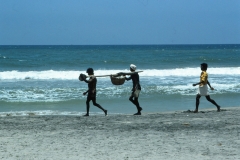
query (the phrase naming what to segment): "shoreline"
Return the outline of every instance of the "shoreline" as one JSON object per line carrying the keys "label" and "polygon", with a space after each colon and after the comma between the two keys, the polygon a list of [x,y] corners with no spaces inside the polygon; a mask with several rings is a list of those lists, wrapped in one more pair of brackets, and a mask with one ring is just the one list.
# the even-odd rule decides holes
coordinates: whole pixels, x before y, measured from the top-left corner
{"label": "shoreline", "polygon": [[105,160],[109,159],[151,159],[164,159],[168,160],[177,159],[184,160],[231,159],[240,159],[240,107],[234,107],[232,108],[223,108],[224,111],[218,112],[214,109],[207,109],[199,110],[201,113],[182,112],[184,111],[153,113],[144,113],[140,116],[135,116],[126,114],[122,115],[110,115],[105,117],[104,115],[93,115],[88,117],[63,115],[48,115],[40,116],[36,115],[24,116],[10,116],[0,117],[0,145],[1,143],[0,156],[1,159],[95,159]]}
{"label": "shoreline", "polygon": [[[27,111],[16,111],[0,112],[0,118],[2,117],[6,117],[31,116],[81,116],[85,115],[85,111],[81,112],[77,111],[65,111],[45,110],[31,111],[25,110]],[[194,110],[194,108],[191,110],[177,110],[173,111],[151,112],[145,112],[143,109],[142,114],[142,115],[159,114],[169,114],[182,113],[189,112]],[[211,111],[215,111],[217,109],[214,107],[212,108],[205,108],[199,109],[199,113],[202,113]],[[112,112],[108,113],[108,116],[125,115],[133,115],[133,113],[110,113]],[[90,116],[102,116],[105,114],[101,111],[97,112],[91,112],[90,110]],[[236,109],[240,109],[240,107],[224,107],[226,108],[221,108],[221,111],[232,110]]]}

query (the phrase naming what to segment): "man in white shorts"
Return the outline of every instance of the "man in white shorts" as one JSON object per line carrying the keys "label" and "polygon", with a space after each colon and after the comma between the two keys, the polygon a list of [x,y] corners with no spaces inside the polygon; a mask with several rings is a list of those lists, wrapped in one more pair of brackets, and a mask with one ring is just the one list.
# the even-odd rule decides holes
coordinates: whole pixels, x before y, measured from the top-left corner
{"label": "man in white shorts", "polygon": [[198,111],[198,109],[200,102],[200,100],[201,96],[205,96],[207,100],[213,104],[217,107],[217,111],[219,112],[220,110],[220,106],[212,99],[210,97],[208,93],[208,86],[206,85],[209,85],[210,89],[213,90],[214,90],[213,86],[212,88],[208,80],[207,68],[209,66],[205,63],[202,63],[201,65],[201,69],[202,71],[200,77],[200,82],[192,85],[194,86],[199,85],[198,93],[196,97],[196,108],[194,112],[195,113],[199,112]]}

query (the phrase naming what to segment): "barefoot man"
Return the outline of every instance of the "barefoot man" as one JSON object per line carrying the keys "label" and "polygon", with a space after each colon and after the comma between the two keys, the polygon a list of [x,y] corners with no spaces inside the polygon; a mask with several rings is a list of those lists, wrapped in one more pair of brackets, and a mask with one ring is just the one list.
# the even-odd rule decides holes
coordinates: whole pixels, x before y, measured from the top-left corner
{"label": "barefoot man", "polygon": [[130,77],[126,78],[128,77],[124,78],[127,80],[132,80],[133,85],[132,89],[132,93],[130,97],[129,98],[130,101],[135,105],[137,109],[137,113],[133,114],[136,115],[141,115],[141,111],[142,109],[139,104],[138,99],[141,88],[139,79],[139,75],[136,71],[135,73],[136,68],[137,67],[133,64],[131,64],[130,67],[130,71],[133,72],[134,72],[134,74],[131,74]]}
{"label": "barefoot man", "polygon": [[210,89],[213,90],[214,90],[213,86],[212,88],[208,80],[207,68],[209,66],[205,63],[202,63],[201,65],[201,69],[202,71],[200,77],[200,82],[192,85],[194,86],[199,85],[198,94],[196,96],[196,108],[194,112],[195,113],[199,112],[198,111],[198,109],[200,102],[200,100],[201,96],[205,96],[207,100],[213,104],[217,107],[217,111],[220,111],[220,106],[212,99],[210,97],[208,93],[208,89],[207,85],[209,85]]}
{"label": "barefoot man", "polygon": [[102,110],[105,114],[106,117],[107,113],[107,110],[106,110],[103,108],[97,103],[96,102],[96,88],[97,80],[95,76],[94,75],[94,70],[92,68],[88,68],[86,72],[87,72],[90,78],[88,79],[90,80],[86,80],[86,77],[81,78],[87,83],[88,83],[88,90],[82,94],[84,95],[88,94],[87,97],[86,103],[86,107],[87,113],[83,116],[89,116],[90,102],[91,101],[94,103],[92,104]]}

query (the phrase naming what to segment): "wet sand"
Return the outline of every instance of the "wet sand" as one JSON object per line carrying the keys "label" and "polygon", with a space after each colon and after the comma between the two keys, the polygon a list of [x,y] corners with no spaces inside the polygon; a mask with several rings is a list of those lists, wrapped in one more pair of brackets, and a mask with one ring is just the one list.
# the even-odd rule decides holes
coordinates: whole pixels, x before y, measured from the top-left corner
{"label": "wet sand", "polygon": [[168,160],[220,160],[224,159],[235,160],[240,159],[240,107],[227,109],[216,113],[216,109],[208,110],[203,110],[197,114],[189,112],[155,113],[144,113],[140,116],[126,115],[111,115],[107,116],[101,115],[87,117],[79,116],[38,116],[34,115],[24,116],[8,116],[0,117],[0,159],[9,160],[31,160],[35,159],[44,160],[64,160],[68,159],[75,160],[81,159],[86,160],[135,160],[142,159],[157,160],[161,159]]}

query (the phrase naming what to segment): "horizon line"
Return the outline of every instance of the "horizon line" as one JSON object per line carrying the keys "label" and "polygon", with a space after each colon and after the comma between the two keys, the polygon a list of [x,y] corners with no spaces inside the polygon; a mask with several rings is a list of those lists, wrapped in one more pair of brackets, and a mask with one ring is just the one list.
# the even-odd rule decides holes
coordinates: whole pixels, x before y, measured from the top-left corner
{"label": "horizon line", "polygon": [[0,46],[155,46],[159,45],[159,46],[163,45],[161,46],[168,45],[240,45],[240,43],[220,43],[218,44],[7,44],[1,45],[0,43]]}

